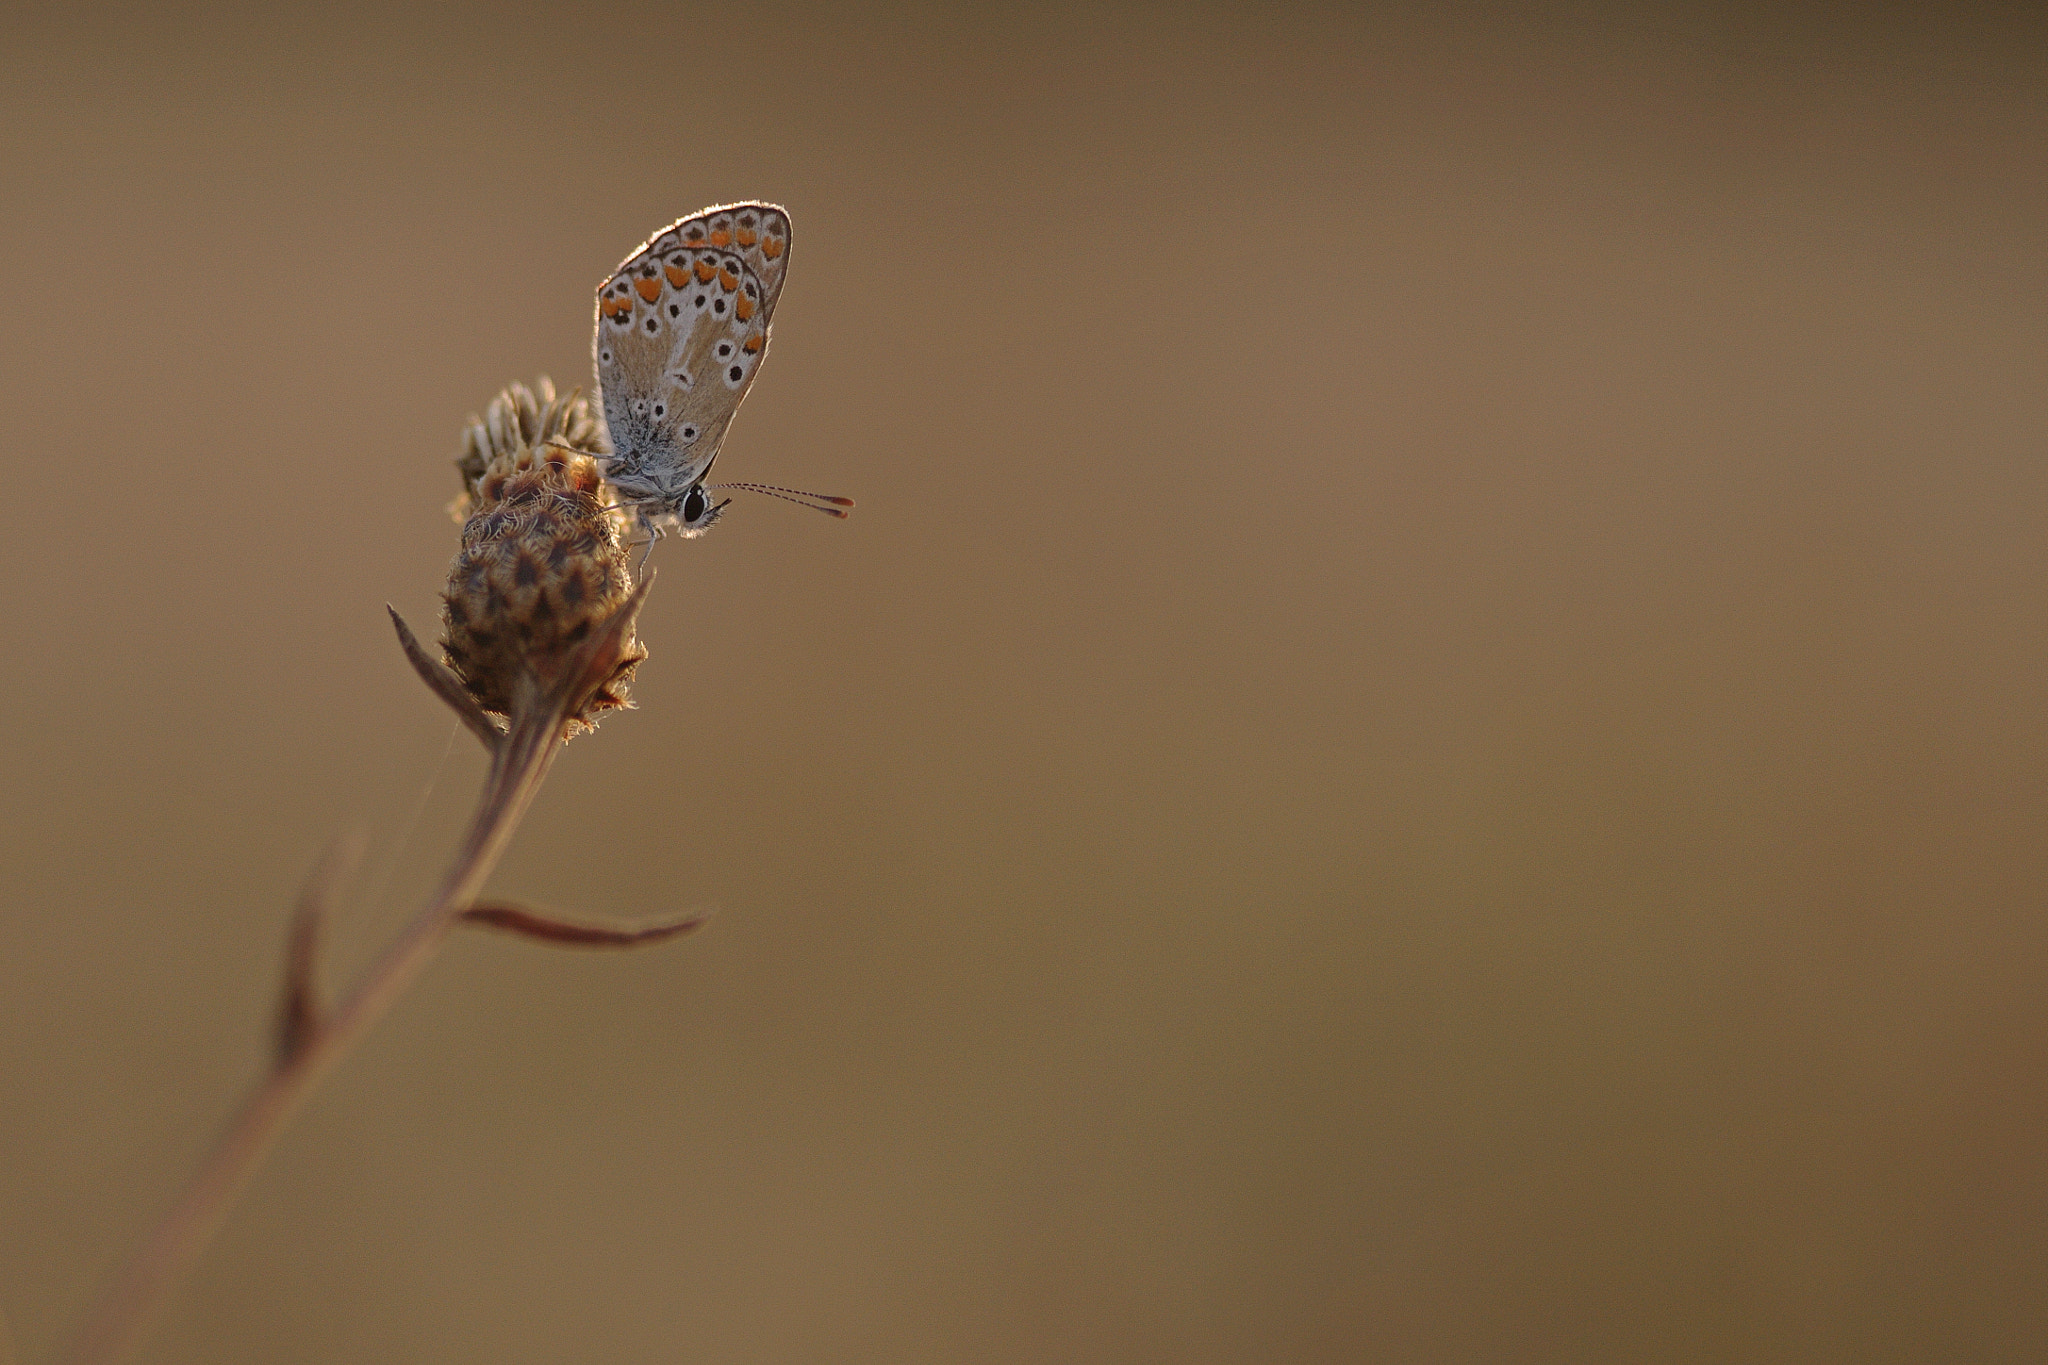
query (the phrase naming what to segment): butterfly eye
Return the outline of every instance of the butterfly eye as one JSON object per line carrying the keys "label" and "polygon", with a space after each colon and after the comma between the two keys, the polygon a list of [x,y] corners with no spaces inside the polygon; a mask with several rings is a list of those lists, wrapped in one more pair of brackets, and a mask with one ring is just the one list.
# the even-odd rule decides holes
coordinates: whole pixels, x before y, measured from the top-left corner
{"label": "butterfly eye", "polygon": [[685,523],[694,523],[704,515],[707,499],[700,488],[693,487],[685,497],[681,511]]}

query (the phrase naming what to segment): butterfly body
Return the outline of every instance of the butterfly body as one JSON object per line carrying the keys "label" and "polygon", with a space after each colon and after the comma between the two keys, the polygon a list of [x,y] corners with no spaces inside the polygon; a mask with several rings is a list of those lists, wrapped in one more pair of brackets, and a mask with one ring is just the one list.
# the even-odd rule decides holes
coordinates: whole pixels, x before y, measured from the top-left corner
{"label": "butterfly body", "polygon": [[598,288],[593,357],[612,452],[606,475],[650,537],[670,528],[692,537],[710,527],[724,503],[713,504],[702,487],[731,423],[767,352],[771,320],[789,260],[789,216],[777,205],[750,202],[704,209],[663,230],[634,252]]}

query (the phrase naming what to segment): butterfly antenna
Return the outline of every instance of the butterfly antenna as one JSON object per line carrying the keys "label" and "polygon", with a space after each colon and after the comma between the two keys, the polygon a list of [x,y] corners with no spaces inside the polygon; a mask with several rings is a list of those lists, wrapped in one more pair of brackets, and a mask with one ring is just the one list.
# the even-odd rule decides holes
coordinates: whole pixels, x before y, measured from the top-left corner
{"label": "butterfly antenna", "polygon": [[753,492],[795,503],[840,519],[846,518],[849,514],[847,510],[855,506],[854,499],[820,494],[751,482],[712,484],[700,485],[708,490],[736,490]]}

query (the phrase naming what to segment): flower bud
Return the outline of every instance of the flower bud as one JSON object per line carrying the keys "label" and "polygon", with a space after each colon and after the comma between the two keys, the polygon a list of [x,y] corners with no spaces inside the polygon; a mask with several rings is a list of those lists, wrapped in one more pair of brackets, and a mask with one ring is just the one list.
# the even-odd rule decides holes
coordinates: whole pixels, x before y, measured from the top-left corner
{"label": "flower bud", "polygon": [[601,430],[581,393],[558,398],[545,378],[536,392],[516,383],[495,398],[483,418],[473,420],[457,463],[466,486],[467,519],[445,593],[443,648],[449,665],[483,710],[509,716],[568,687],[581,695],[556,698],[573,730],[592,725],[599,712],[628,705],[626,685],[645,652],[628,623],[599,660],[578,658],[579,648],[626,606],[634,588],[628,550],[620,543],[618,514],[607,508],[607,492],[596,457],[602,453]]}

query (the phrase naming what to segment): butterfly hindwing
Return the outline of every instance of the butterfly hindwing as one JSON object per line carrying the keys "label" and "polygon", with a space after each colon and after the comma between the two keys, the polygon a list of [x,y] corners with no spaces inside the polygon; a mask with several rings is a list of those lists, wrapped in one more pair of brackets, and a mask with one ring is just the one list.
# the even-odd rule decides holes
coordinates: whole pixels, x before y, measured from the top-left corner
{"label": "butterfly hindwing", "polygon": [[708,468],[766,353],[770,320],[788,262],[789,220],[775,205],[749,203],[704,210],[667,227],[634,253],[598,288],[594,352],[602,404],[622,489],[659,489],[679,495]]}

